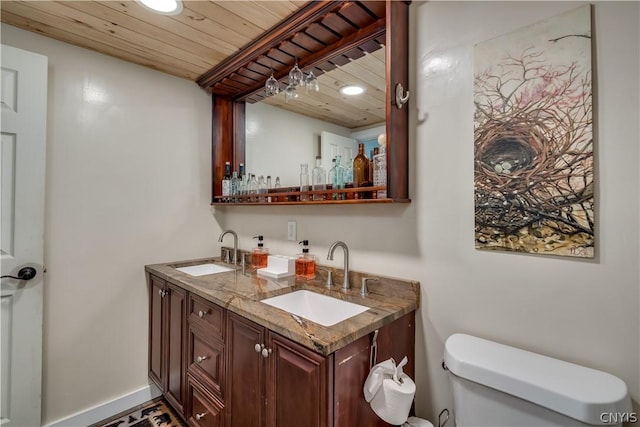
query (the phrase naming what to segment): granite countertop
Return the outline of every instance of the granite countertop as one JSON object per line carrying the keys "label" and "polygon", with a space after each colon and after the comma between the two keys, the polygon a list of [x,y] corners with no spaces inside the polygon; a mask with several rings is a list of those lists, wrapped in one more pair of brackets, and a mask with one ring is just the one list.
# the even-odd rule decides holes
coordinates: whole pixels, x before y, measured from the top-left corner
{"label": "granite countertop", "polygon": [[[289,277],[277,280],[259,276],[250,268],[243,274],[241,267],[224,263],[217,257],[144,266],[147,272],[185,289],[265,327],[323,355],[328,355],[352,342],[417,309],[419,305],[420,286],[417,282],[351,271],[349,275],[352,288],[347,292],[342,292],[343,270],[317,265],[315,280],[302,280]],[[367,311],[332,326],[326,327],[261,302],[259,300],[303,289],[309,290],[369,307]],[[234,269],[231,271],[201,276],[192,276],[175,269],[181,267],[214,262]],[[359,294],[361,277],[375,277],[378,281],[368,281],[369,294],[364,297]],[[334,286],[330,289],[325,286],[328,271],[332,271]]]}

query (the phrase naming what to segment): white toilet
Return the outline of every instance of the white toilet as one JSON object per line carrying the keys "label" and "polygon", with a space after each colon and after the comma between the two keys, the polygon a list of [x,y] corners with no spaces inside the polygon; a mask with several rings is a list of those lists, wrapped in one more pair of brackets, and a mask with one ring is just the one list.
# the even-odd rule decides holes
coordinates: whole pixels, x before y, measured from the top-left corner
{"label": "white toilet", "polygon": [[638,415],[632,413],[631,402],[625,382],[610,374],[464,334],[454,334],[448,338],[445,344],[444,364],[449,371],[453,389],[455,422],[457,427],[485,426],[490,427],[509,427],[524,426],[557,427],[600,425],[619,425]]}

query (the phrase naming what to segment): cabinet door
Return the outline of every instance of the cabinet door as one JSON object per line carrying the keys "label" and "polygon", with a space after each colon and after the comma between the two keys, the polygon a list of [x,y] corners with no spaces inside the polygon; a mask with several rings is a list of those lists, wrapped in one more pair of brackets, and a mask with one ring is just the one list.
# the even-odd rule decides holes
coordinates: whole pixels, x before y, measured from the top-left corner
{"label": "cabinet door", "polygon": [[255,349],[256,344],[263,344],[265,336],[264,328],[233,313],[228,312],[227,323],[227,341],[226,345],[227,357],[227,387],[225,393],[225,411],[227,415],[227,427],[263,427],[264,411],[264,358]]}
{"label": "cabinet door", "polygon": [[163,304],[163,295],[165,291],[165,281],[153,276],[149,276],[149,352],[148,356],[149,360],[149,376],[161,390],[165,389],[164,363],[163,346],[163,315],[164,311]]}
{"label": "cabinet door", "polygon": [[186,291],[179,287],[167,283],[168,295],[164,298],[168,298],[166,317],[167,330],[165,347],[167,348],[167,357],[166,361],[167,367],[167,379],[166,396],[169,402],[183,415],[186,380],[186,341],[187,337],[186,328],[186,310],[187,306]]}
{"label": "cabinet door", "polygon": [[332,407],[333,373],[333,355],[326,357],[318,354],[277,334],[268,332],[268,349],[272,351],[268,357],[267,390],[266,398],[267,406],[267,427],[327,427],[333,425]]}

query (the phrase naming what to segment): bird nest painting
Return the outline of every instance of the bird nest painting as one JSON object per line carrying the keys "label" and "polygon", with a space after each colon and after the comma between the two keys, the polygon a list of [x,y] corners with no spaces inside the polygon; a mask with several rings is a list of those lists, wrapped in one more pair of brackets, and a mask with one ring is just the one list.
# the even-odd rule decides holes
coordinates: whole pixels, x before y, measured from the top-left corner
{"label": "bird nest painting", "polygon": [[592,120],[591,31],[591,10],[588,5],[500,37],[477,44],[474,49],[474,159],[475,233],[476,248],[590,258],[594,256],[594,170]]}

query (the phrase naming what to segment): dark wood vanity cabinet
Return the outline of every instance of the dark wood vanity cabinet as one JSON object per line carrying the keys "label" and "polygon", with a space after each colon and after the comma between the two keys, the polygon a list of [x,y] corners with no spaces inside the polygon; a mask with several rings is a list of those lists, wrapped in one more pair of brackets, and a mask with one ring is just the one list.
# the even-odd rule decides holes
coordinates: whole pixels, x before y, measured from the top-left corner
{"label": "dark wood vanity cabinet", "polygon": [[[258,324],[159,278],[149,274],[150,303],[149,342],[149,377],[161,388],[166,399],[192,427],[377,427],[388,426],[373,413],[363,396],[363,386],[369,372],[374,333],[368,334],[327,356],[319,354]],[[412,312],[379,329],[377,337],[377,363],[392,357],[399,361],[406,355],[410,358],[404,372],[414,378],[415,316]]]}
{"label": "dark wood vanity cabinet", "polygon": [[159,278],[150,275],[149,314],[149,376],[163,392],[168,401],[182,415],[184,408],[186,384],[186,344],[186,291]]}

